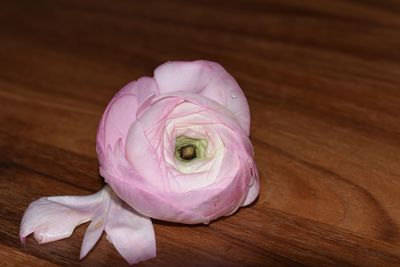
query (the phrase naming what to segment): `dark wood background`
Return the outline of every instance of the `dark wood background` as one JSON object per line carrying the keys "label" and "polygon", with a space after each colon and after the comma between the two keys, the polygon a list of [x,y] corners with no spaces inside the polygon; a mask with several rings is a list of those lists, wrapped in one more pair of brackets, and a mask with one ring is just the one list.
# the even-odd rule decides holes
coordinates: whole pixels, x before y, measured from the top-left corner
{"label": "dark wood background", "polygon": [[221,63],[238,81],[248,98],[252,116],[251,134],[262,184],[258,202],[228,218],[203,226],[187,226],[155,221],[158,257],[144,262],[140,266],[400,266],[400,1],[325,0],[221,1],[148,0],[144,1],[27,1],[0,1],[0,262],[10,266],[34,266],[60,264],[92,266],[123,266],[127,265],[104,236],[85,260],[79,261],[79,250],[86,225],[78,228],[70,239],[39,246],[30,236],[27,246],[19,243],[18,234],[20,219],[28,204],[41,196],[71,194],[91,194],[102,187],[95,150],[95,134],[100,117],[112,95],[126,83],[141,76],[150,75],[156,66],[168,60],[208,59]]}

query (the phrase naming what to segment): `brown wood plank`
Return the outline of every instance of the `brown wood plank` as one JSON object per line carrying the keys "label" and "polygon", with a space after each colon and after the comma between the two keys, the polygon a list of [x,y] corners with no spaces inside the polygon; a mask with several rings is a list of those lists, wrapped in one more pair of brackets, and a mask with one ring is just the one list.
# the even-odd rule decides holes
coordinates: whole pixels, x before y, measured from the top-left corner
{"label": "brown wood plank", "polygon": [[22,213],[30,202],[44,195],[87,194],[94,192],[104,185],[99,173],[95,150],[95,133],[103,110],[114,93],[126,83],[145,75],[150,76],[157,65],[169,60],[209,59],[219,62],[237,79],[249,100],[252,117],[251,136],[261,177],[261,191],[257,203],[231,216],[212,223],[208,226],[188,226],[156,221],[158,257],[139,265],[151,266],[400,266],[400,49],[400,2],[371,0],[331,1],[260,0],[210,1],[155,0],[143,1],[4,1],[0,4],[0,260],[8,266],[32,265],[45,266],[54,264],[63,265],[111,266],[127,265],[104,237],[84,261],[79,261],[78,257],[85,226],[79,227],[71,238],[40,246],[30,237],[26,245],[20,244],[17,234]]}

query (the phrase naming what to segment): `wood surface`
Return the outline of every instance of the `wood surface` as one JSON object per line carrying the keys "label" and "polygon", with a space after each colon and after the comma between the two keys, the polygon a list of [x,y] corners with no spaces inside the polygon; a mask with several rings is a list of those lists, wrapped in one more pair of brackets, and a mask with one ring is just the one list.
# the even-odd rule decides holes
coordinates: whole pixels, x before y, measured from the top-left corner
{"label": "wood surface", "polygon": [[91,194],[103,186],[95,151],[95,135],[99,120],[109,100],[123,85],[142,76],[150,76],[157,65],[170,60],[208,59],[219,62],[237,79],[249,101],[252,116],[251,137],[261,178],[261,192],[257,202],[231,216],[204,226],[189,226],[155,221],[158,258],[143,262],[139,266],[400,266],[400,1],[360,0],[305,1],[291,0],[211,1],[157,0],[135,1],[0,1],[0,261],[2,266],[40,266],[63,265],[102,266],[128,266],[104,236],[85,260],[79,261],[79,251],[86,225],[79,227],[71,238],[39,246],[30,236],[25,246],[17,239],[20,220],[28,204],[41,196]]}

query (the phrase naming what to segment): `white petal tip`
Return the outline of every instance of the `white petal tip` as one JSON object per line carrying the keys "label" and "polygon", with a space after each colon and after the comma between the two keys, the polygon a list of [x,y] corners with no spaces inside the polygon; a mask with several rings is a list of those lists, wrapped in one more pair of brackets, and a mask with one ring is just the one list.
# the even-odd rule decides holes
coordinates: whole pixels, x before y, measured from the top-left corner
{"label": "white petal tip", "polygon": [[87,255],[88,251],[82,251],[81,249],[80,254],[79,260],[80,258],[80,260],[84,259]]}
{"label": "white petal tip", "polygon": [[80,255],[79,259],[80,261],[84,259],[85,256]]}
{"label": "white petal tip", "polygon": [[40,244],[46,243],[45,240],[45,236],[43,232],[34,232],[34,237],[36,241]]}
{"label": "white petal tip", "polygon": [[131,265],[136,264],[143,261],[149,260],[156,257],[156,248],[153,248],[153,250],[144,252],[143,251],[135,256],[133,255],[129,255],[131,256],[125,255],[125,256],[121,254],[126,261]]}

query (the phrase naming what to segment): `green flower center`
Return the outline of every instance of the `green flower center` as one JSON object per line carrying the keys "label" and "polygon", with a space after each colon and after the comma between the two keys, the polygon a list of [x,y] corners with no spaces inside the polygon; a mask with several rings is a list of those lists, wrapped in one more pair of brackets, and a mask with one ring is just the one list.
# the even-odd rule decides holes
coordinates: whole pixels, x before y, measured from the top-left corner
{"label": "green flower center", "polygon": [[205,157],[205,152],[207,145],[207,141],[202,139],[196,139],[184,136],[180,136],[176,138],[175,149],[175,155],[176,159],[177,159],[184,162],[189,162],[196,159],[201,159]]}

